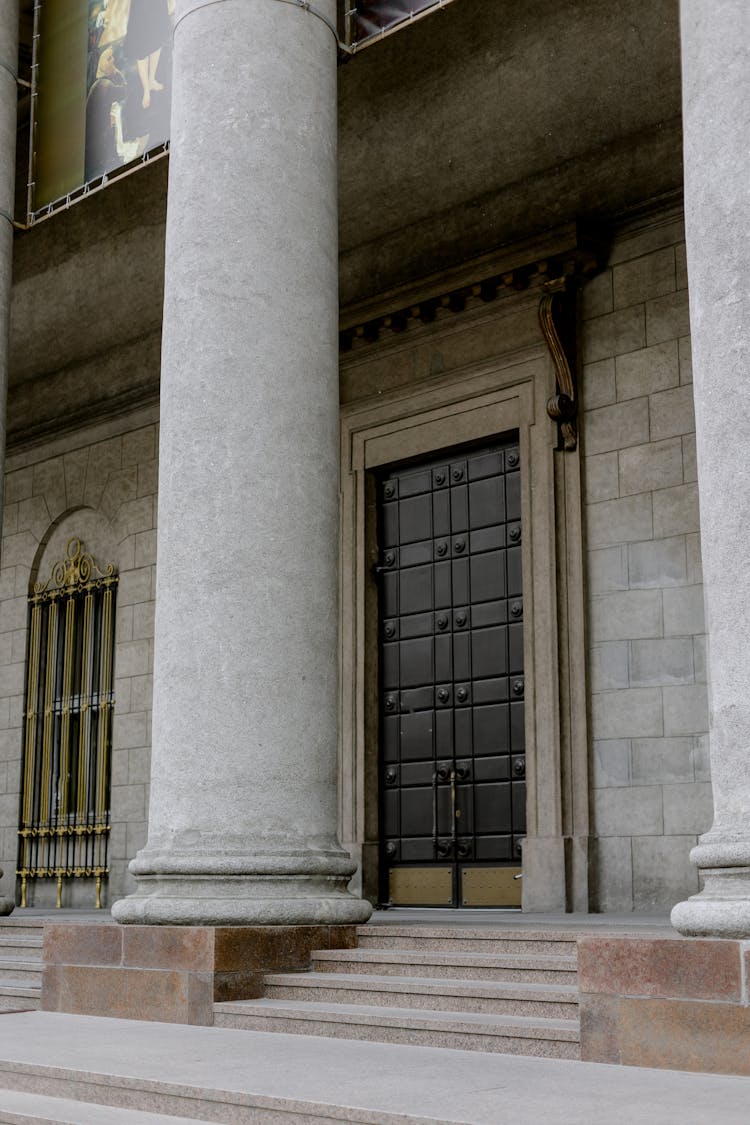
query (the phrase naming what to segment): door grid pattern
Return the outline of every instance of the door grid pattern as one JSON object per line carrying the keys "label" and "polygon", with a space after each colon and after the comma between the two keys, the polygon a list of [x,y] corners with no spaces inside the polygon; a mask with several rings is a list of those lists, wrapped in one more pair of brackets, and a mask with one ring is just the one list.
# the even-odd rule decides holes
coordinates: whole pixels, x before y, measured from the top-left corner
{"label": "door grid pattern", "polygon": [[460,873],[470,865],[518,865],[525,824],[524,690],[520,478],[520,454],[516,440],[499,446],[385,472],[379,482],[380,667],[380,768],[382,867],[386,878],[391,868],[408,865],[454,865],[453,900],[461,902]]}

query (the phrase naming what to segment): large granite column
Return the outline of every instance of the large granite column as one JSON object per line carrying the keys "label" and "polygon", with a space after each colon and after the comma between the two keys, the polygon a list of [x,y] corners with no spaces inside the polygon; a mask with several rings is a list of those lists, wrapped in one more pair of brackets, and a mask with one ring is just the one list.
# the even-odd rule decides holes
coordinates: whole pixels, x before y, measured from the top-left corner
{"label": "large granite column", "polygon": [[[19,13],[18,0],[3,0],[0,4],[0,514],[3,507],[4,476],[6,437],[6,416],[9,360],[9,330],[13,249],[13,220],[15,197],[17,114],[17,80]],[[0,898],[0,915],[10,914],[14,905],[12,899]]]}
{"label": "large granite column", "polygon": [[6,413],[9,354],[9,318],[12,276],[13,238],[13,221],[15,197],[17,113],[17,79],[19,12],[18,0],[4,0],[0,5],[0,513],[2,509],[2,488],[4,480],[4,467],[6,436]]}
{"label": "large granite column", "polygon": [[177,0],[163,331],[152,771],[148,842],[131,865],[138,891],[112,907],[118,922],[208,925],[353,923],[367,919],[371,907],[345,890],[355,866],[336,841],[337,587],[338,516],[337,213],[335,0],[316,0],[315,11],[290,0]]}
{"label": "large granite column", "polygon": [[715,815],[713,825],[690,855],[706,880],[702,893],[674,907],[671,922],[684,934],[750,937],[750,247],[750,5],[744,0],[681,0],[681,20],[686,222],[703,561],[710,668],[710,751]]}

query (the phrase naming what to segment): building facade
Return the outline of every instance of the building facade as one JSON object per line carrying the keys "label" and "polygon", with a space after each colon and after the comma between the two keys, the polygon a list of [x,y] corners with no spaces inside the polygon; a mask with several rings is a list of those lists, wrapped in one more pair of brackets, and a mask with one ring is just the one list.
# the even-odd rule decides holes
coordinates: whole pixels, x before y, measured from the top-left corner
{"label": "building facade", "polygon": [[[335,4],[176,2],[171,156],[14,235],[4,258],[10,296],[5,504],[0,577],[1,862],[5,897],[34,906],[113,904],[121,922],[358,921],[376,904],[522,906],[529,911],[664,912],[701,889],[691,850],[707,832],[702,868],[729,875],[731,901],[745,863],[746,765],[733,761],[740,721],[742,599],[725,591],[729,562],[742,586],[738,450],[722,428],[743,406],[734,390],[716,404],[716,334],[734,342],[729,367],[746,358],[735,248],[721,239],[703,151],[715,56],[749,19],[736,0],[713,4],[660,0],[629,5],[459,0],[336,65]],[[117,577],[111,652],[85,647],[107,640],[90,591],[82,591],[69,659],[46,617],[34,641],[34,594],[67,589],[54,567],[89,554],[95,582]],[[708,541],[713,585],[712,654],[731,698],[714,712],[711,757],[702,557]],[[692,351],[703,363],[697,400],[706,437],[697,441]],[[91,843],[92,852],[44,851],[48,838]],[[24,141],[8,167],[6,182],[26,180]],[[730,229],[747,204],[722,188]],[[4,71],[6,114],[16,113],[16,95]],[[15,31],[8,16],[2,45],[9,59]],[[731,296],[715,291],[717,257]],[[744,80],[727,64],[721,83]]]}

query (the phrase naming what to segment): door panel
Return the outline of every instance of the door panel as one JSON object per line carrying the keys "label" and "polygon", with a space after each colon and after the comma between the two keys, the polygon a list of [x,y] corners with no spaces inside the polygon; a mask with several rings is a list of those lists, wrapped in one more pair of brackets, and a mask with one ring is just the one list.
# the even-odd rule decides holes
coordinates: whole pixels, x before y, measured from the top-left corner
{"label": "door panel", "polygon": [[381,811],[383,894],[389,901],[444,904],[449,882],[453,905],[504,905],[519,902],[519,884],[511,878],[520,865],[520,840],[525,830],[523,628],[519,462],[518,443],[508,444],[384,473],[379,484]]}

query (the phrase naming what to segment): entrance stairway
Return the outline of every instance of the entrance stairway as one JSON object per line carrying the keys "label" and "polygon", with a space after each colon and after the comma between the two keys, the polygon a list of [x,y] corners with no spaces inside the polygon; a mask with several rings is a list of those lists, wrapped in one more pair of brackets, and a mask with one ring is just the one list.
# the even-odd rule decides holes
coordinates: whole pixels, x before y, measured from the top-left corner
{"label": "entrance stairway", "polygon": [[9,917],[1,919],[0,930],[0,1012],[36,1010],[41,1006],[43,919]]}
{"label": "entrance stairway", "polygon": [[216,1003],[215,1026],[221,1027],[569,1059],[580,1058],[575,932],[491,926],[473,928],[442,926],[377,924],[359,927],[357,949],[313,952],[311,972],[267,974],[262,999]]}

